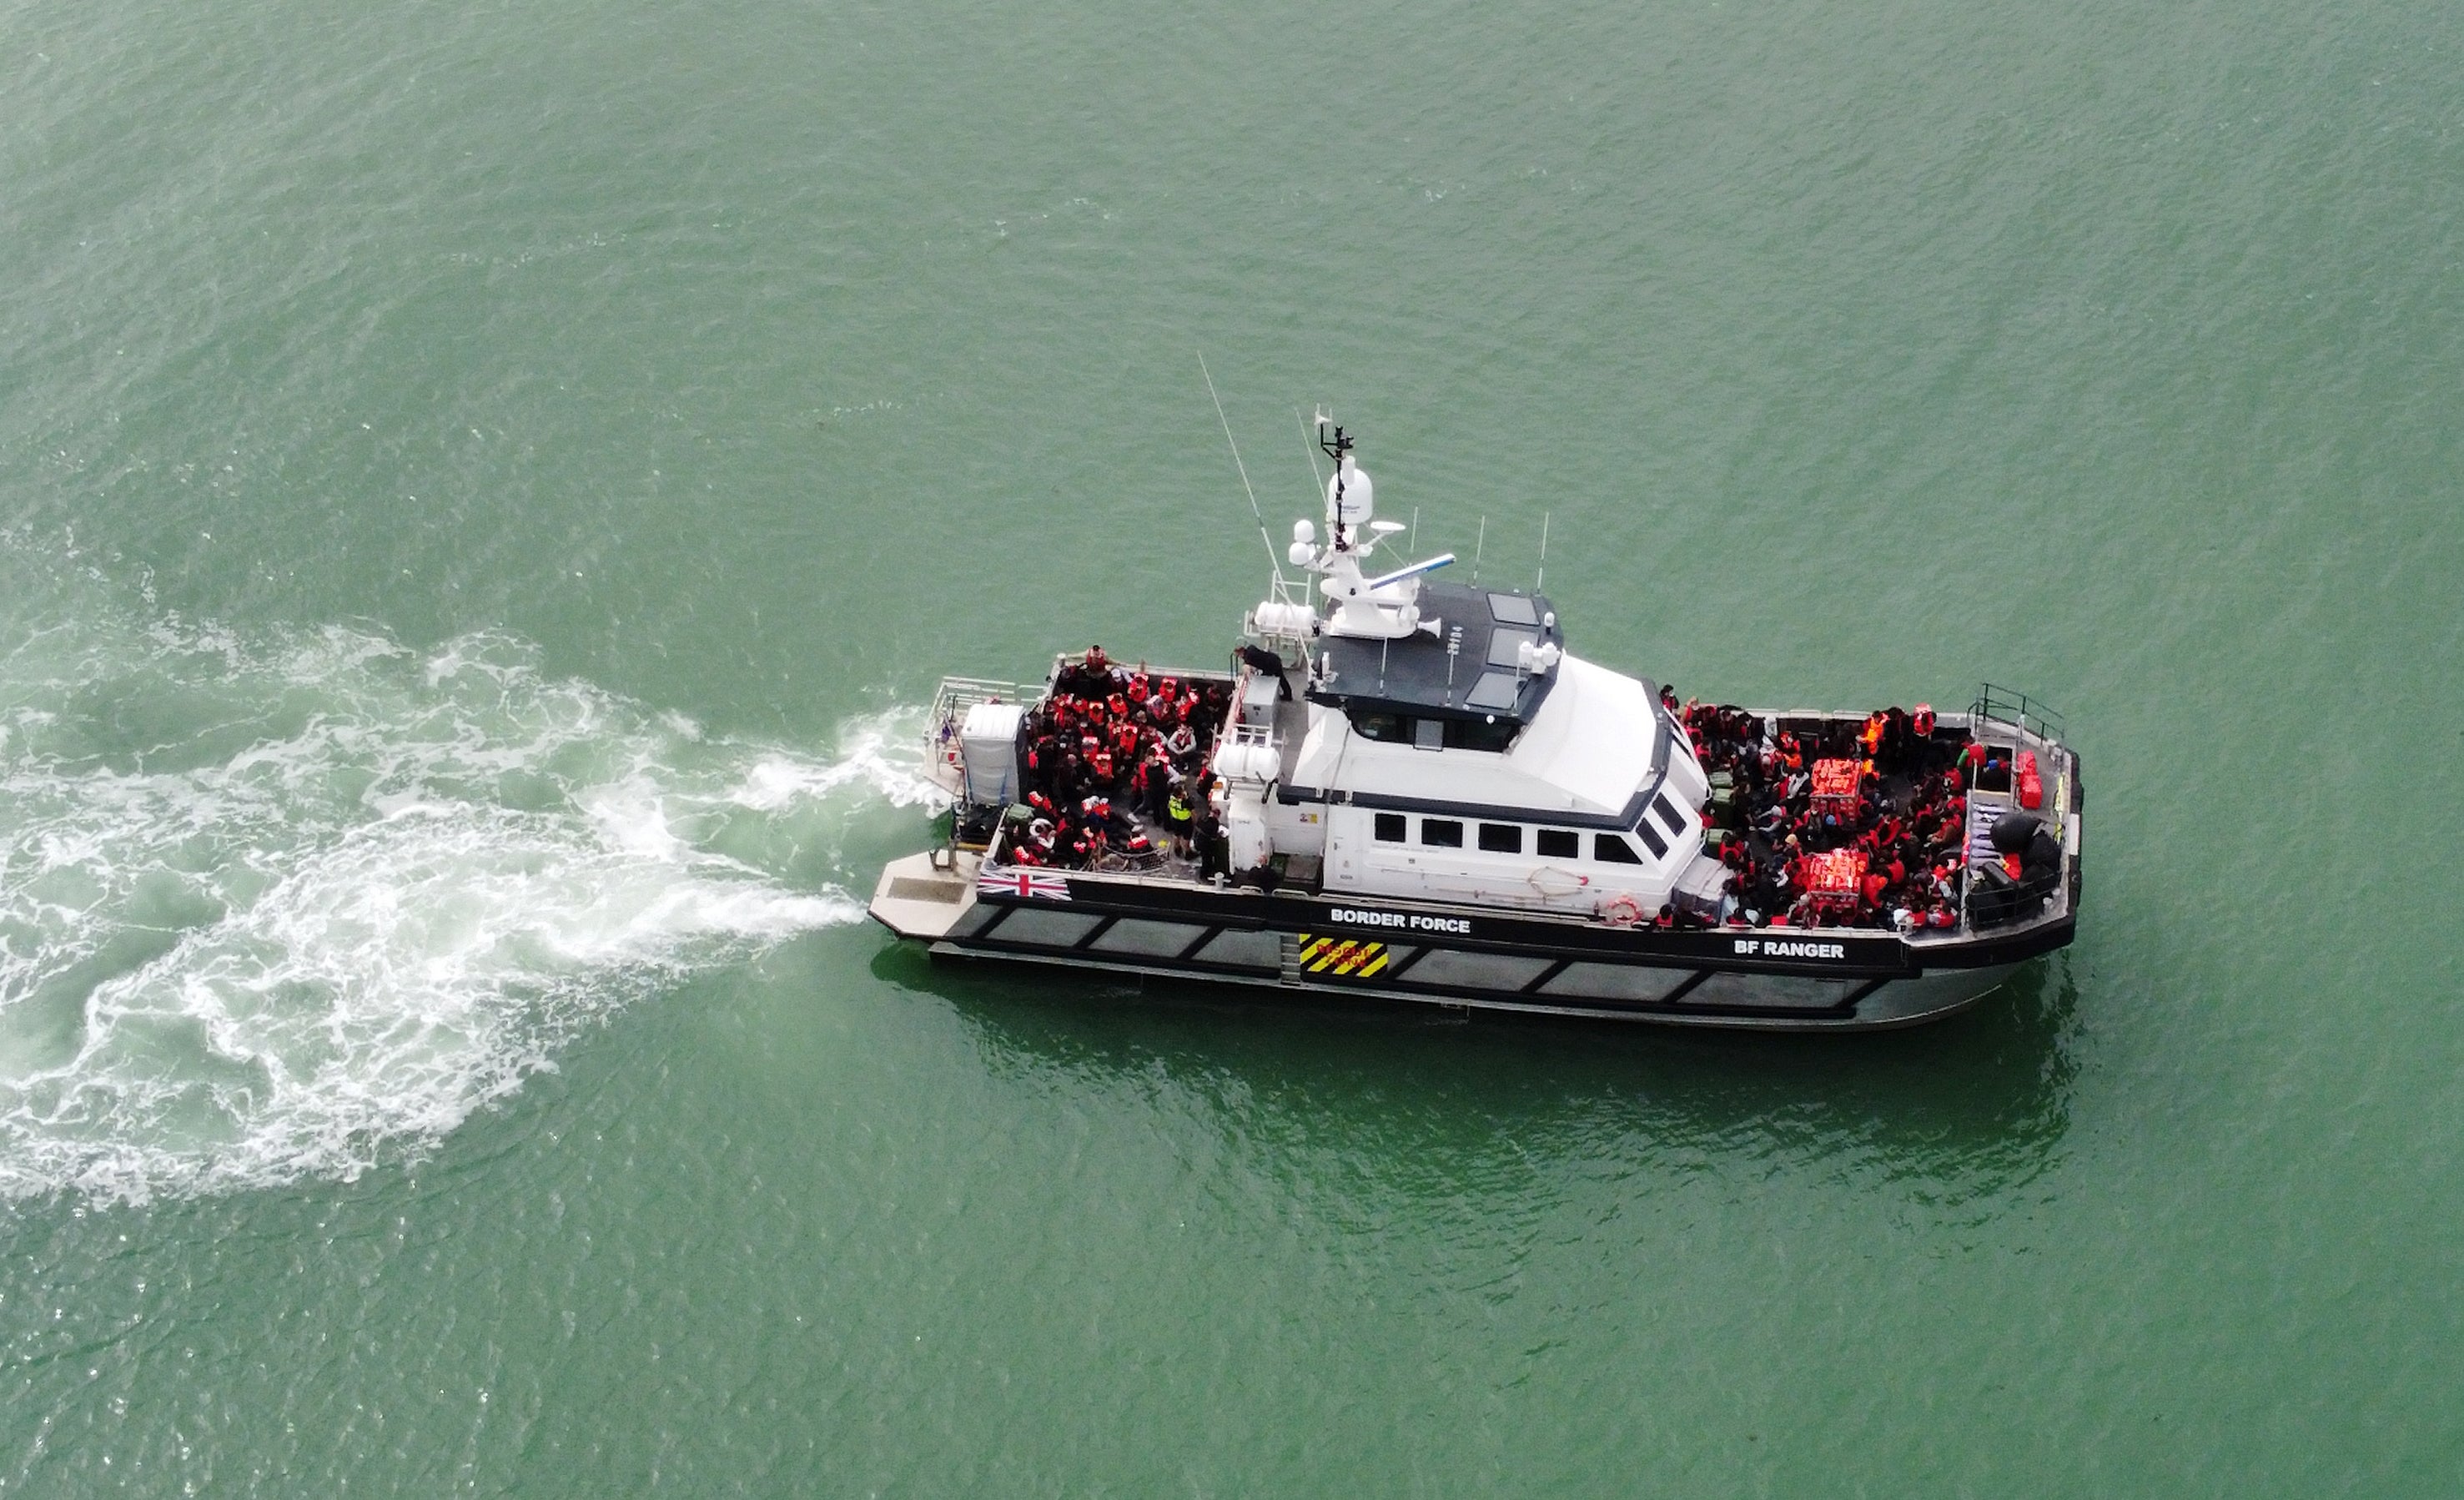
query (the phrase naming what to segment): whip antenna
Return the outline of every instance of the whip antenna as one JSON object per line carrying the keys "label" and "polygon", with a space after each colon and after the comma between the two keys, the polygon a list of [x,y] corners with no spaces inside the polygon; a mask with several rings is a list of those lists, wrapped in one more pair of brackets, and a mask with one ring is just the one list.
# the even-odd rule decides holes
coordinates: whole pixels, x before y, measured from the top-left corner
{"label": "whip antenna", "polygon": [[1551,514],[1544,511],[1544,524],[1540,546],[1538,570],[1535,576],[1534,593],[1540,592],[1543,586]]}
{"label": "whip antenna", "polygon": [[1202,375],[1225,434],[1262,539],[1269,557],[1271,573],[1277,585],[1281,585],[1280,562],[1246,474],[1220,400],[1207,370],[1201,350],[1197,353]]}

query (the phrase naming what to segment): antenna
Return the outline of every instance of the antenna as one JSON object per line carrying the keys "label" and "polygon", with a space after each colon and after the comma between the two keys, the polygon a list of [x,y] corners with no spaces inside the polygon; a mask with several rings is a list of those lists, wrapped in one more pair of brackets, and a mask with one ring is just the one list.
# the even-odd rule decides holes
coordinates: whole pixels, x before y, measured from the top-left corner
{"label": "antenna", "polygon": [[1454,553],[1445,553],[1370,579],[1363,580],[1362,586],[1371,592],[1450,564],[1456,561]]}
{"label": "antenna", "polygon": [[1475,558],[1471,583],[1476,587],[1478,583],[1480,559],[1485,542],[1485,515],[1480,518],[1480,526],[1476,543]]}
{"label": "antenna", "polygon": [[1311,492],[1313,502],[1322,502],[1325,481],[1318,473],[1316,459],[1316,447],[1308,423],[1302,416],[1299,408],[1294,408],[1295,420],[1304,434],[1305,452],[1312,474],[1312,488]]}
{"label": "antenna", "polygon": [[1417,504],[1413,510],[1412,515],[1411,529],[1407,545],[1407,551],[1417,552],[1417,536],[1418,509]]}
{"label": "antenna", "polygon": [[[1340,425],[1331,424],[1329,415],[1322,410],[1317,415],[1316,446],[1334,463],[1335,472],[1331,498],[1333,509],[1330,517],[1332,545],[1337,553],[1354,550],[1349,538],[1358,528],[1347,525],[1343,518],[1345,495],[1345,457],[1353,446],[1353,441]],[[1331,426],[1332,434],[1331,441],[1328,434]]]}
{"label": "antenna", "polygon": [[1551,517],[1549,513],[1544,511],[1544,527],[1541,540],[1538,570],[1535,576],[1534,594],[1541,591],[1545,578],[1545,565]]}
{"label": "antenna", "polygon": [[1246,474],[1221,406],[1206,367],[1201,349],[1198,355],[1203,378],[1224,431],[1261,535],[1262,541],[1268,553],[1273,580],[1279,590],[1282,583],[1281,564]]}

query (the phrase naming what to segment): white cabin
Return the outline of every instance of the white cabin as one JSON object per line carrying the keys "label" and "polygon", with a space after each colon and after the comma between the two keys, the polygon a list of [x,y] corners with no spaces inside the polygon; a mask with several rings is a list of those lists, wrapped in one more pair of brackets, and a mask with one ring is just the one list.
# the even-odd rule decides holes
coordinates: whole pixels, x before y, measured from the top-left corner
{"label": "white cabin", "polygon": [[1707,780],[1652,685],[1565,652],[1554,612],[1538,593],[1441,585],[1427,578],[1445,556],[1373,576],[1367,559],[1398,527],[1373,519],[1367,475],[1341,451],[1329,492],[1325,546],[1306,520],[1295,526],[1290,561],[1319,576],[1323,607],[1271,600],[1251,612],[1248,633],[1290,660],[1281,681],[1256,672],[1214,764],[1226,783],[1225,826],[1236,871],[1283,855],[1292,871],[1315,870],[1322,890],[1619,916],[1648,916],[1685,891],[1715,900],[1725,871],[1703,851]]}

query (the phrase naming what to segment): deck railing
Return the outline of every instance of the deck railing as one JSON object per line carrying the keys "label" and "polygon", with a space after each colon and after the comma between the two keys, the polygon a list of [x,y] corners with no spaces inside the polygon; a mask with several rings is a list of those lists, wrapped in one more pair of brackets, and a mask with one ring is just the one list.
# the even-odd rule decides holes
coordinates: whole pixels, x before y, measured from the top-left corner
{"label": "deck railing", "polygon": [[929,773],[933,780],[958,800],[964,801],[964,774],[961,755],[960,733],[968,710],[981,703],[998,702],[1026,704],[1041,693],[1010,681],[948,675],[940,683],[926,719],[925,745]]}
{"label": "deck railing", "polygon": [[2066,733],[2062,716],[2048,705],[2021,692],[1985,682],[1971,707],[1971,724],[1980,731],[1987,720],[1993,720],[2050,742],[2061,742]]}
{"label": "deck railing", "polygon": [[[2061,746],[2067,730],[2061,714],[2023,692],[1984,682],[1971,708],[1971,732],[1983,739],[1989,721],[2017,732],[2014,741],[2033,737],[2052,748]],[[2065,908],[2072,855],[2067,846],[2064,813],[2068,803],[2067,778],[2057,754],[2043,769],[2053,792],[2046,806],[2034,812],[2052,825],[2056,837],[2066,840],[2052,901],[2031,915]],[[1960,934],[2006,930],[2003,923],[1979,929],[1974,923],[1969,909],[1975,891],[1972,872],[1977,857],[1974,848],[1976,829],[1970,822],[1969,869],[1962,873]],[[2008,792],[1995,794],[2008,809],[2020,810],[2015,796]],[[2028,917],[2007,926],[2024,926]]]}

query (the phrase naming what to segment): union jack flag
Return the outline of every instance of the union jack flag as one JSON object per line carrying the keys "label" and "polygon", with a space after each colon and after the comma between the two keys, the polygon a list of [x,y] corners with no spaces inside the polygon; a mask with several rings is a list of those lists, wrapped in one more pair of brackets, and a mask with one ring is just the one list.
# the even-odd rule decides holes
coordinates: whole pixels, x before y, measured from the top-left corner
{"label": "union jack flag", "polygon": [[1062,900],[1071,899],[1067,880],[1062,875],[1024,868],[985,865],[979,869],[977,880],[978,892],[982,894]]}

